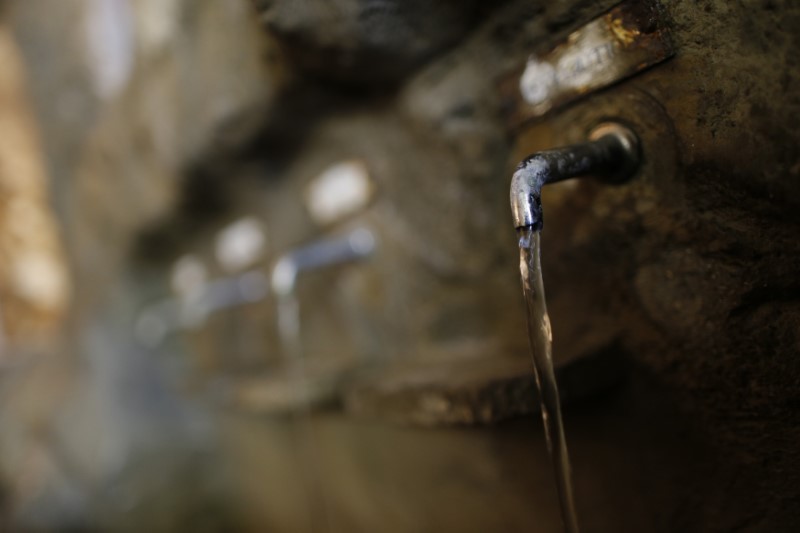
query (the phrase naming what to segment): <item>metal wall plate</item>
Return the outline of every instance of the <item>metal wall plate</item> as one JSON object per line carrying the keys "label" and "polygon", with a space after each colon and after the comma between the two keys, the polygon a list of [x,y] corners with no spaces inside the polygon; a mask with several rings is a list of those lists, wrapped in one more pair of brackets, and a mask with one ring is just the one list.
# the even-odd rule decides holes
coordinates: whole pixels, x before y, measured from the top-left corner
{"label": "metal wall plate", "polygon": [[500,90],[506,102],[511,125],[516,126],[536,118],[592,92],[629,77],[674,55],[675,50],[665,22],[661,6],[654,0],[628,0],[567,36],[565,40],[545,53],[531,55],[526,65],[501,82]]}

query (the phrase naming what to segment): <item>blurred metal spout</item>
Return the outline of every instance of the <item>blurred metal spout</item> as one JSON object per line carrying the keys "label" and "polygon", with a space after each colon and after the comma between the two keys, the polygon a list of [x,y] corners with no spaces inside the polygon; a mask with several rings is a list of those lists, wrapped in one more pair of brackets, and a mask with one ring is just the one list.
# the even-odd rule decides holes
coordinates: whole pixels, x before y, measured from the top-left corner
{"label": "blurred metal spout", "polygon": [[312,243],[289,251],[282,255],[274,265],[269,279],[260,271],[254,270],[235,276],[218,279],[180,297],[164,299],[143,309],[137,319],[135,326],[136,338],[142,345],[153,348],[158,346],[174,331],[195,329],[204,323],[209,315],[227,309],[264,300],[269,296],[270,289],[276,297],[280,298],[293,293],[297,276],[302,272],[355,261],[370,256],[376,247],[373,233],[365,228],[357,228],[342,236],[319,240]]}
{"label": "blurred metal spout", "polygon": [[277,296],[282,296],[293,292],[298,274],[302,272],[354,261],[370,256],[375,248],[375,238],[372,232],[365,228],[358,228],[342,236],[330,239],[319,240],[305,246],[286,252],[273,266],[271,277],[271,285],[273,293]]}

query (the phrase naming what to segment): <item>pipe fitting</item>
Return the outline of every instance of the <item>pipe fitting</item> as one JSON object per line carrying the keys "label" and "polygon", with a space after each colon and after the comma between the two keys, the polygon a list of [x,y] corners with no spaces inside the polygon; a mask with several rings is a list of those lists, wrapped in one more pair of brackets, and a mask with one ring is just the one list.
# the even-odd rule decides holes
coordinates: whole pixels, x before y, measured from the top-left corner
{"label": "pipe fitting", "polygon": [[510,194],[511,209],[515,228],[531,228],[538,232],[544,227],[541,206],[541,189],[544,185],[576,177],[593,176],[610,183],[620,183],[632,177],[638,168],[640,161],[640,143],[635,133],[628,128],[617,123],[603,123],[594,128],[589,135],[589,142],[538,152],[524,159],[518,166],[512,178]]}

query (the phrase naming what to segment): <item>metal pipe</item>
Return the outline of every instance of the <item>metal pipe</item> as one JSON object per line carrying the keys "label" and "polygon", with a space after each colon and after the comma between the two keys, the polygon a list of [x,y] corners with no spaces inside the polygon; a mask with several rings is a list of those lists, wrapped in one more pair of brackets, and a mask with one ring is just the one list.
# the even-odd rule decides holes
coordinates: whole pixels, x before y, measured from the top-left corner
{"label": "metal pipe", "polygon": [[297,275],[302,272],[354,261],[370,256],[375,248],[375,239],[373,233],[365,228],[358,228],[343,236],[331,239],[317,241],[305,246],[287,252],[274,264],[271,275],[271,285],[273,293],[277,296],[287,295],[294,291]]}
{"label": "metal pipe", "polygon": [[543,222],[541,207],[541,189],[544,185],[582,176],[593,176],[613,182],[621,182],[631,177],[637,170],[640,160],[640,148],[638,138],[629,128],[615,123],[606,123],[597,127],[590,133],[589,142],[535,153],[522,161],[516,169],[511,182],[510,198],[513,219],[516,228],[531,228],[537,231],[542,230]]}
{"label": "metal pipe", "polygon": [[138,317],[135,327],[136,336],[141,344],[153,348],[161,344],[170,333],[179,330],[190,330],[201,326],[210,314],[268,298],[270,288],[277,298],[293,293],[297,275],[301,272],[348,262],[367,257],[375,250],[375,238],[371,231],[365,228],[358,228],[342,236],[316,241],[308,245],[291,250],[282,255],[272,268],[270,281],[258,270],[213,281],[194,293],[177,298],[168,298],[146,307]]}
{"label": "metal pipe", "polygon": [[141,311],[135,323],[135,334],[141,345],[153,348],[159,346],[172,332],[180,330],[190,330],[201,326],[211,314],[227,309],[264,300],[268,295],[269,285],[265,275],[259,271],[250,271],[234,276],[217,279],[186,295],[164,299],[148,306]]}

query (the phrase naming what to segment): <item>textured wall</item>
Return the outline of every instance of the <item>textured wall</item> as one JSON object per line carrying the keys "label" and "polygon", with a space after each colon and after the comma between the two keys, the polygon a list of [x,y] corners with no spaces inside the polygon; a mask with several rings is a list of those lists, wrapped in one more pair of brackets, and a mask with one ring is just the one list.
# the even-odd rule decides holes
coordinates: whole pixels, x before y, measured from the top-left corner
{"label": "textured wall", "polygon": [[[581,140],[597,121],[613,117],[627,122],[642,136],[645,160],[640,176],[628,184],[611,188],[591,182],[566,183],[545,189],[544,263],[558,360],[571,361],[614,351],[634,369],[621,401],[598,397],[573,421],[586,520],[600,531],[788,531],[797,522],[800,475],[796,381],[798,377],[798,242],[800,71],[797,64],[800,11],[792,2],[671,2],[665,6],[677,51],[674,59],[514,130],[507,126],[497,85],[503,76],[615,2],[425,2],[367,1],[149,2],[28,0],[9,4],[7,15],[23,52],[45,146],[54,205],[62,224],[75,287],[72,334],[63,344],[78,369],[48,388],[63,393],[33,415],[37,427],[55,427],[53,445],[37,445],[26,464],[42,479],[67,478],[65,463],[81,473],[78,494],[87,499],[124,477],[137,494],[150,482],[124,459],[210,448],[187,411],[168,384],[201,383],[237,368],[232,346],[245,328],[265,357],[247,367],[250,378],[280,369],[270,312],[263,309],[218,317],[204,330],[171,345],[167,371],[132,341],[131,328],[140,306],[165,294],[172,260],[193,252],[217,274],[212,239],[219,227],[244,214],[254,215],[266,226],[269,245],[263,266],[293,245],[361,223],[375,230],[379,253],[363,266],[307,277],[300,291],[309,368],[350,368],[355,361],[405,361],[419,375],[458,373],[459,366],[499,359],[525,373],[527,350],[507,194],[510,168],[529,152]],[[333,163],[355,158],[366,164],[376,196],[361,212],[333,226],[319,226],[303,202],[306,185]],[[498,437],[491,431],[433,434],[431,451],[478,440],[472,482],[504,498],[501,472],[522,460],[529,433],[512,429]],[[284,442],[253,424],[246,432],[227,425],[244,472],[248,458],[287,467],[257,444]],[[18,504],[68,510],[51,520],[67,520],[84,507],[54,481],[42,493],[23,491]],[[363,481],[371,472],[343,468],[356,453],[335,444],[325,462]],[[443,474],[425,479],[435,508],[452,509]],[[620,438],[601,439],[600,461],[621,465],[619,481],[610,468],[593,466],[592,444],[605,429],[604,420]],[[486,522],[487,526],[531,526],[523,505],[508,505],[508,522]],[[327,435],[334,442],[363,442],[347,420]],[[414,502],[413,508],[441,528],[462,526]],[[539,486],[511,476],[508,488],[538,499]],[[88,431],[124,437],[104,440],[88,452],[80,436]],[[115,523],[124,502],[98,506],[105,523]],[[353,503],[348,519],[374,525],[375,516]],[[170,515],[156,504],[141,507],[141,517]],[[197,501],[225,493],[214,480]],[[391,431],[369,442],[389,447],[396,437]],[[30,438],[26,415],[9,417]],[[136,437],[163,434],[165,426],[179,428],[160,440]],[[206,487],[183,473],[174,482]],[[360,452],[384,466],[393,458]],[[85,406],[99,404],[114,406],[97,414]],[[636,512],[626,512],[626,500],[642,504]],[[64,423],[65,409],[82,423]],[[469,464],[469,453],[450,465]],[[22,436],[11,449],[26,450]],[[244,501],[259,500],[246,488]],[[258,486],[246,475],[243,487]]]}

